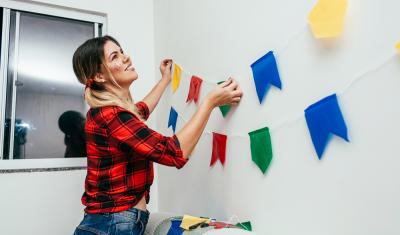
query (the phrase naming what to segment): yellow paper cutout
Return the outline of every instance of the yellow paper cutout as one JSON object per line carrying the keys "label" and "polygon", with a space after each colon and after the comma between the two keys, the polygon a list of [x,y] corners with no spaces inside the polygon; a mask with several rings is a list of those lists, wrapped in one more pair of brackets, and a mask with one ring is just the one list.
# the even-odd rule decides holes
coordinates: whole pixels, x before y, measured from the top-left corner
{"label": "yellow paper cutout", "polygon": [[398,53],[400,53],[400,42],[397,42],[395,46],[397,50]]}
{"label": "yellow paper cutout", "polygon": [[180,83],[181,78],[181,74],[182,70],[180,66],[178,64],[174,64],[174,70],[172,80],[172,90],[174,94],[175,92],[178,88]]}
{"label": "yellow paper cutout", "polygon": [[194,217],[195,216],[185,215],[184,216],[182,220],[182,222],[180,226],[180,227],[186,230],[189,230],[190,227],[194,225],[196,225],[203,222],[210,222],[210,219],[206,218]]}
{"label": "yellow paper cutout", "polygon": [[324,38],[337,37],[342,33],[343,29],[344,21],[347,5],[347,0],[320,0],[314,7],[308,16],[308,21],[311,27],[313,33],[316,38]]}

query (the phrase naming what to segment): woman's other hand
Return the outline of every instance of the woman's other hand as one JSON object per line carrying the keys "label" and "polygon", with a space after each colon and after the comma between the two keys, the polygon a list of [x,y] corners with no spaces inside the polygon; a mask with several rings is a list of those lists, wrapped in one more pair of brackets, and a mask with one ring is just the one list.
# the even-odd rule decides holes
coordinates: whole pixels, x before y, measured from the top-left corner
{"label": "woman's other hand", "polygon": [[160,67],[160,71],[162,75],[162,79],[167,81],[168,82],[172,81],[171,80],[171,76],[172,72],[171,71],[172,63],[173,63],[172,59],[165,59],[161,61]]}
{"label": "woman's other hand", "polygon": [[228,80],[218,85],[217,85],[215,89],[209,93],[207,97],[211,103],[215,107],[223,105],[237,105],[240,101],[243,94],[243,93],[238,84],[233,78],[229,78]]}

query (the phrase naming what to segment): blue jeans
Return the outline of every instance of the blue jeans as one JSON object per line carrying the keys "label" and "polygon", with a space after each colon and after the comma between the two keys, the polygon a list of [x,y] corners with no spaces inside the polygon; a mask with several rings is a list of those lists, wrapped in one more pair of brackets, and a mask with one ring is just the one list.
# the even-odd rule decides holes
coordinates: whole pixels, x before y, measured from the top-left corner
{"label": "blue jeans", "polygon": [[86,213],[82,221],[76,229],[73,235],[143,235],[148,221],[149,216],[149,212],[140,210],[135,208],[132,208],[126,211],[113,213],[91,214]]}

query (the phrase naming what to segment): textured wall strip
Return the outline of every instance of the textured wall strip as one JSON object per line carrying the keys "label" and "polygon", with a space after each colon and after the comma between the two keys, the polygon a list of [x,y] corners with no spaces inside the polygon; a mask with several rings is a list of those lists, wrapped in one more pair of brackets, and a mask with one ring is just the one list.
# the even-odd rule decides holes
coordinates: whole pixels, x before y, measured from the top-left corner
{"label": "textured wall strip", "polygon": [[80,170],[84,170],[87,168],[85,167],[61,167],[57,168],[34,168],[16,169],[8,169],[0,170],[0,174],[19,173],[24,173],[41,172],[46,172],[63,171],[67,171]]}

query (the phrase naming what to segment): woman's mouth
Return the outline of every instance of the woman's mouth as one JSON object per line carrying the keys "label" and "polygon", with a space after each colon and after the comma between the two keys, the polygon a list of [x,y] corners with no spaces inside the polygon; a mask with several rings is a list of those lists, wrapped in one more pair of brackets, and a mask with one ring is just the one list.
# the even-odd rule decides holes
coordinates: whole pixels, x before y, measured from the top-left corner
{"label": "woman's mouth", "polygon": [[129,65],[125,70],[126,71],[135,71],[135,67],[134,69],[133,65]]}

